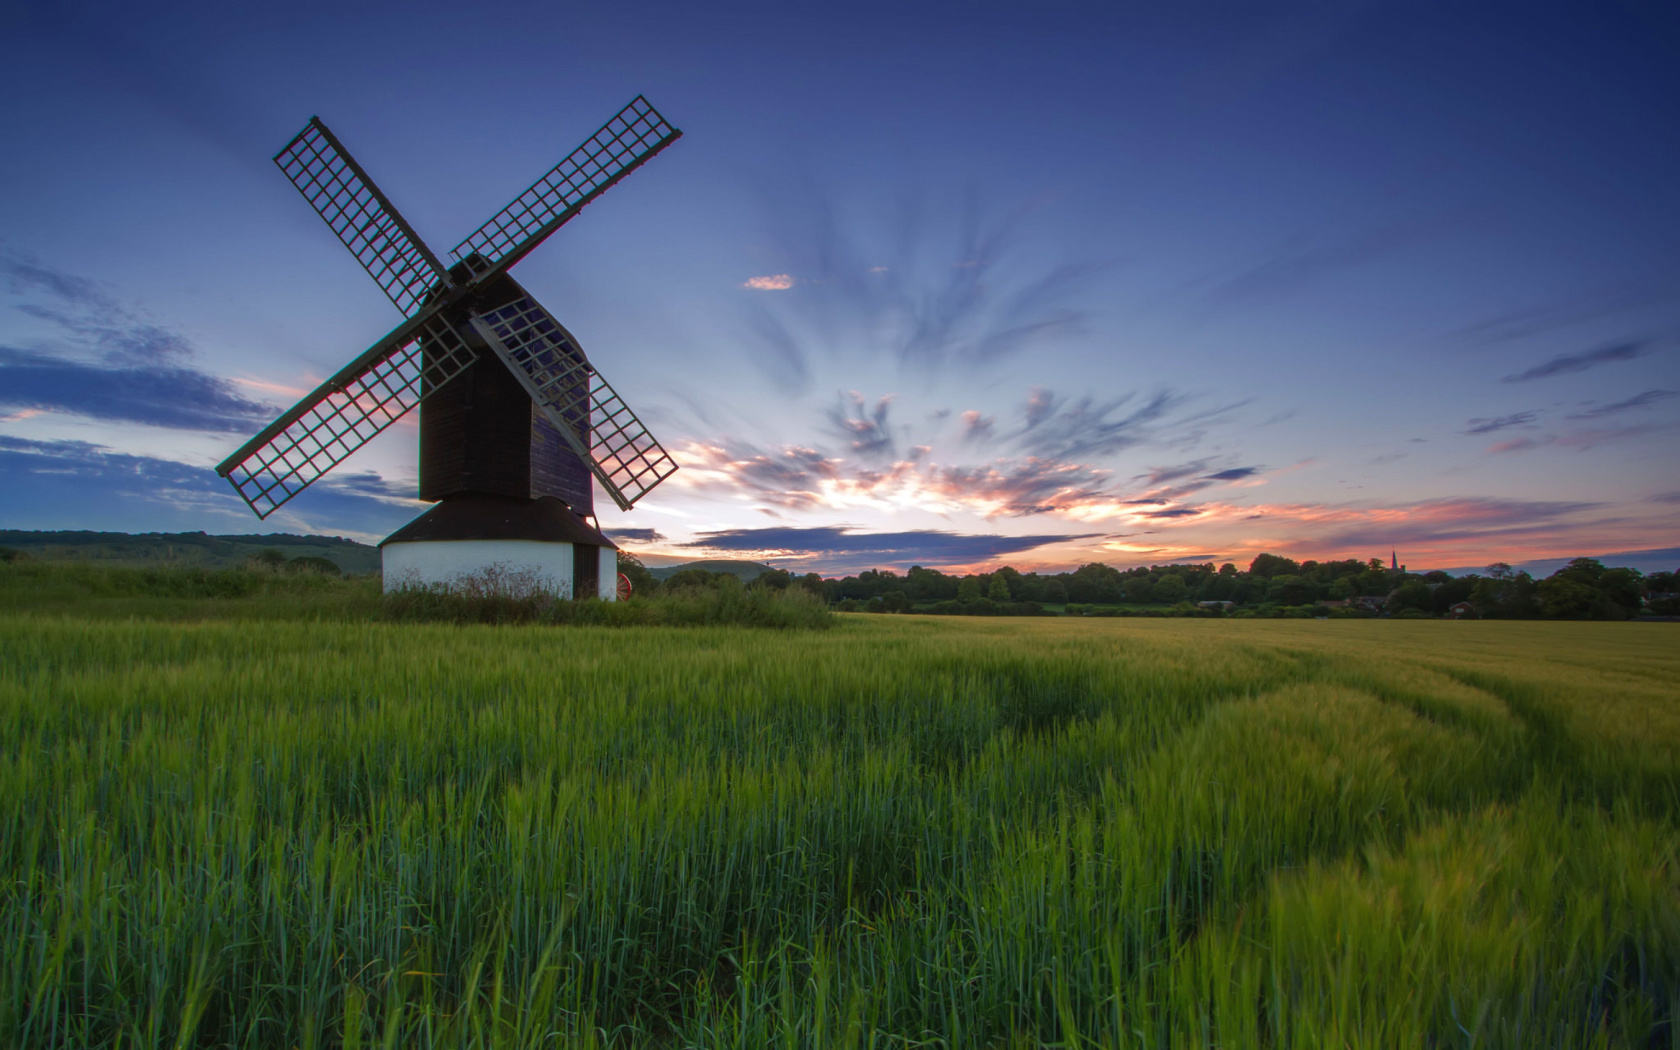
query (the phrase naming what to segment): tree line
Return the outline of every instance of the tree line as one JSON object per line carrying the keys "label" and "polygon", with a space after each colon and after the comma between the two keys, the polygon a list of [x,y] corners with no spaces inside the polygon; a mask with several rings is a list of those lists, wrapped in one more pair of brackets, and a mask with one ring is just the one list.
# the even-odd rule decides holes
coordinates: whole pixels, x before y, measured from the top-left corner
{"label": "tree line", "polygon": [[[1254,558],[1245,571],[1232,563],[1171,564],[1122,570],[1096,562],[1059,574],[1024,573],[1007,566],[985,573],[958,575],[915,565],[903,574],[880,568],[836,579],[772,568],[745,585],[750,589],[799,587],[818,595],[842,611],[905,612],[983,615],[1386,616],[1412,618],[1463,615],[1483,618],[1620,620],[1643,615],[1680,615],[1680,574],[1607,567],[1594,558],[1577,558],[1542,580],[1500,561],[1481,572],[1456,576],[1442,571],[1411,573],[1384,565],[1381,560],[1299,561],[1266,552]],[[620,553],[621,566],[639,594],[670,590],[740,586],[736,577],[687,568],[660,584],[631,554]]]}

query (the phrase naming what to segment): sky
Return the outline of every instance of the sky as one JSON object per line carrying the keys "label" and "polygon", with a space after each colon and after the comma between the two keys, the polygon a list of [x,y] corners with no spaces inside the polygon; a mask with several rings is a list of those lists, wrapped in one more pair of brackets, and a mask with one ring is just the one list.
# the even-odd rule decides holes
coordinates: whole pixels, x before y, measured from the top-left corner
{"label": "sky", "polygon": [[269,160],[317,113],[438,254],[443,254],[640,93],[686,134],[566,225],[513,272],[567,327],[682,467],[627,514],[597,496],[603,530],[653,564],[728,556],[835,574],[868,568],[1033,569],[1248,560],[1261,551],[1318,559],[1398,555],[1414,569],[1623,552],[1650,570],[1680,561],[1680,9],[1670,3],[1510,4],[391,4],[0,3],[13,94],[0,153],[0,528],[325,533],[376,541],[417,516],[417,418],[408,416],[263,522],[211,467],[402,318]]}

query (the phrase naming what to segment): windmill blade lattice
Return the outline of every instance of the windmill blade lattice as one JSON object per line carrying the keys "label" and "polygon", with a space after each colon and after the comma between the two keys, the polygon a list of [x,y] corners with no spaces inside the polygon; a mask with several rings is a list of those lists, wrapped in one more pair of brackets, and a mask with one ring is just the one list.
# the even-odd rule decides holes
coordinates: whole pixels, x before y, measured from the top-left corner
{"label": "windmill blade lattice", "polygon": [[273,160],[406,317],[414,315],[438,286],[450,282],[443,266],[320,119],[315,117]]}
{"label": "windmill blade lattice", "polygon": [[458,260],[477,254],[497,269],[511,266],[602,192],[681,136],[641,95],[635,99],[541,179],[452,250]]}
{"label": "windmill blade lattice", "polygon": [[458,332],[439,316],[418,325],[405,325],[316,390],[217,467],[217,473],[228,478],[258,517],[263,519],[461,373],[478,357]]}
{"label": "windmill blade lattice", "polygon": [[645,494],[678,469],[675,462],[593,366],[569,333],[530,296],[523,296],[510,303],[473,317],[472,323],[582,459],[619,508],[627,511]]}

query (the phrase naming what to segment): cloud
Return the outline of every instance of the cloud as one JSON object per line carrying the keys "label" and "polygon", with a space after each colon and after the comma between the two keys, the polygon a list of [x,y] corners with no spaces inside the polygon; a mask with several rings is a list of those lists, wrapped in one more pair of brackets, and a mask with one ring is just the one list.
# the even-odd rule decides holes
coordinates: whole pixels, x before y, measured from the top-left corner
{"label": "cloud", "polygon": [[1488,454],[1502,454],[1526,451],[1551,443],[1551,438],[1541,438],[1521,437],[1497,443],[1491,446],[1486,450]]}
{"label": "cloud", "polygon": [[613,528],[611,538],[619,542],[639,544],[663,543],[667,538],[656,529],[648,528]]}
{"label": "cloud", "polygon": [[1565,418],[1583,420],[1600,418],[1626,411],[1647,407],[1657,402],[1676,396],[1677,391],[1662,389],[1652,389],[1620,402],[1593,407],[1570,415]]}
{"label": "cloud", "polygon": [[1054,395],[1049,389],[1042,387],[1034,387],[1029,392],[1025,410],[1025,427],[1031,429],[1045,421],[1053,413],[1055,406]]}
{"label": "cloud", "polygon": [[[206,519],[222,518],[248,528],[251,513],[229,485],[210,468],[157,457],[127,454],[87,442],[30,440],[0,435],[0,489],[8,497],[0,505],[0,524],[20,528],[106,528],[127,531],[179,531],[205,528]],[[376,476],[359,474],[341,478],[330,476],[314,484],[268,522],[287,531],[349,533],[373,540],[392,531],[417,512],[411,486],[392,486]]]}
{"label": "cloud", "polygon": [[185,359],[193,353],[185,337],[157,325],[121,305],[90,280],[41,265],[35,261],[13,255],[0,257],[0,273],[4,274],[13,293],[20,296],[43,295],[54,305],[26,301],[15,306],[20,312],[46,322],[89,349],[99,351],[105,360],[114,363],[138,363]]}
{"label": "cloud", "polygon": [[1169,466],[1150,468],[1148,474],[1143,476],[1149,485],[1157,485],[1183,478],[1200,475],[1209,465],[1206,460],[1197,460],[1191,462]]}
{"label": "cloud", "polygon": [[878,398],[873,408],[868,407],[863,396],[854,390],[840,396],[837,406],[829,410],[829,419],[838,432],[848,441],[852,451],[870,457],[886,456],[895,452],[895,443],[887,424],[892,398],[890,394]]}
{"label": "cloud", "polygon": [[1639,309],[1672,297],[1672,292],[1660,286],[1625,285],[1594,290],[1569,300],[1549,302],[1539,306],[1506,312],[1460,328],[1448,335],[1483,344],[1492,344],[1520,339]]}
{"label": "cloud", "polygon": [[[1010,215],[992,216],[972,197],[947,210],[950,194],[938,194],[938,205],[908,199],[895,214],[879,215],[874,205],[842,217],[836,200],[821,189],[808,189],[803,194],[767,201],[769,229],[789,273],[754,278],[749,287],[773,288],[797,273],[800,297],[758,297],[743,306],[749,341],[777,384],[797,389],[818,360],[850,362],[868,354],[933,372],[955,363],[971,365],[991,362],[1085,332],[1091,313],[1082,303],[1105,263],[1073,259],[1044,268],[1015,248],[1016,232],[1031,208]],[[805,363],[804,372],[786,367],[790,357]],[[773,310],[774,324],[753,313]]]}
{"label": "cloud", "polygon": [[1474,418],[1469,420],[1463,433],[1470,435],[1476,435],[1495,432],[1506,428],[1527,426],[1533,423],[1539,413],[1532,411],[1524,411],[1500,417],[1486,418]]}
{"label": "cloud", "polygon": [[1028,427],[1019,442],[1025,450],[1043,459],[1074,460],[1105,456],[1140,444],[1153,437],[1153,426],[1188,400],[1187,395],[1163,389],[1139,401],[1134,393],[1103,401],[1087,395],[1071,401],[1055,402],[1048,391],[1043,391],[1043,408],[1030,402],[1028,408]]}
{"label": "cloud", "polygon": [[962,440],[966,443],[973,443],[983,441],[992,436],[995,422],[992,418],[983,416],[979,411],[969,410],[961,414],[963,429]]}
{"label": "cloud", "polygon": [[67,412],[102,420],[217,432],[238,432],[266,423],[274,414],[273,408],[242,397],[228,380],[191,369],[176,367],[108,367],[31,354],[0,345],[0,408]]}
{"label": "cloud", "polygon": [[1018,536],[962,534],[938,530],[920,530],[886,533],[864,533],[851,526],[819,527],[780,527],[730,529],[702,533],[694,540],[678,545],[688,549],[751,555],[757,558],[806,562],[822,561],[838,572],[871,567],[906,567],[912,564],[939,566],[972,564],[1061,543],[1097,538],[1100,534],[1049,534]]}
{"label": "cloud", "polygon": [[1602,364],[1635,359],[1651,352],[1652,348],[1647,341],[1635,340],[1615,343],[1582,353],[1559,356],[1525,371],[1504,377],[1504,382],[1521,382],[1564,374],[1579,373]]}
{"label": "cloud", "polygon": [[743,283],[741,287],[756,290],[788,290],[794,285],[794,278],[788,274],[775,274],[771,275],[753,276]]}
{"label": "cloud", "polygon": [[1262,468],[1250,466],[1227,469],[1202,476],[1204,480],[1217,481],[1233,481],[1247,478],[1258,474]]}
{"label": "cloud", "polygon": [[1443,223],[1423,224],[1408,222],[1393,224],[1336,241],[1313,244],[1295,243],[1280,249],[1261,261],[1215,283],[1205,293],[1207,299],[1221,305],[1234,305],[1293,293],[1331,275],[1373,262],[1395,251],[1437,235]]}
{"label": "cloud", "polygon": [[189,367],[192,349],[185,337],[150,322],[120,305],[87,279],[48,268],[30,260],[0,256],[0,267],[14,295],[37,297],[15,308],[55,328],[57,336],[29,349],[0,345],[0,410],[67,412],[108,421],[217,432],[236,432],[269,421],[275,409],[242,396],[231,381]]}

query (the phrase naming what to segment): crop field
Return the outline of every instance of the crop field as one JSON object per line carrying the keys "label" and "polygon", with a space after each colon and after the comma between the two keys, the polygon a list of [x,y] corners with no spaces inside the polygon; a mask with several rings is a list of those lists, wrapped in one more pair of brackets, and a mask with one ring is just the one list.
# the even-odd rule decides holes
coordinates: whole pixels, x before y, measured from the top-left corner
{"label": "crop field", "polygon": [[1668,1047],[1680,1045],[1680,637],[1671,624],[997,619],[846,616],[828,631],[709,627],[462,626],[380,622],[358,615],[154,615],[126,599],[99,612],[0,610],[0,1029],[9,1045],[131,1047]]}

